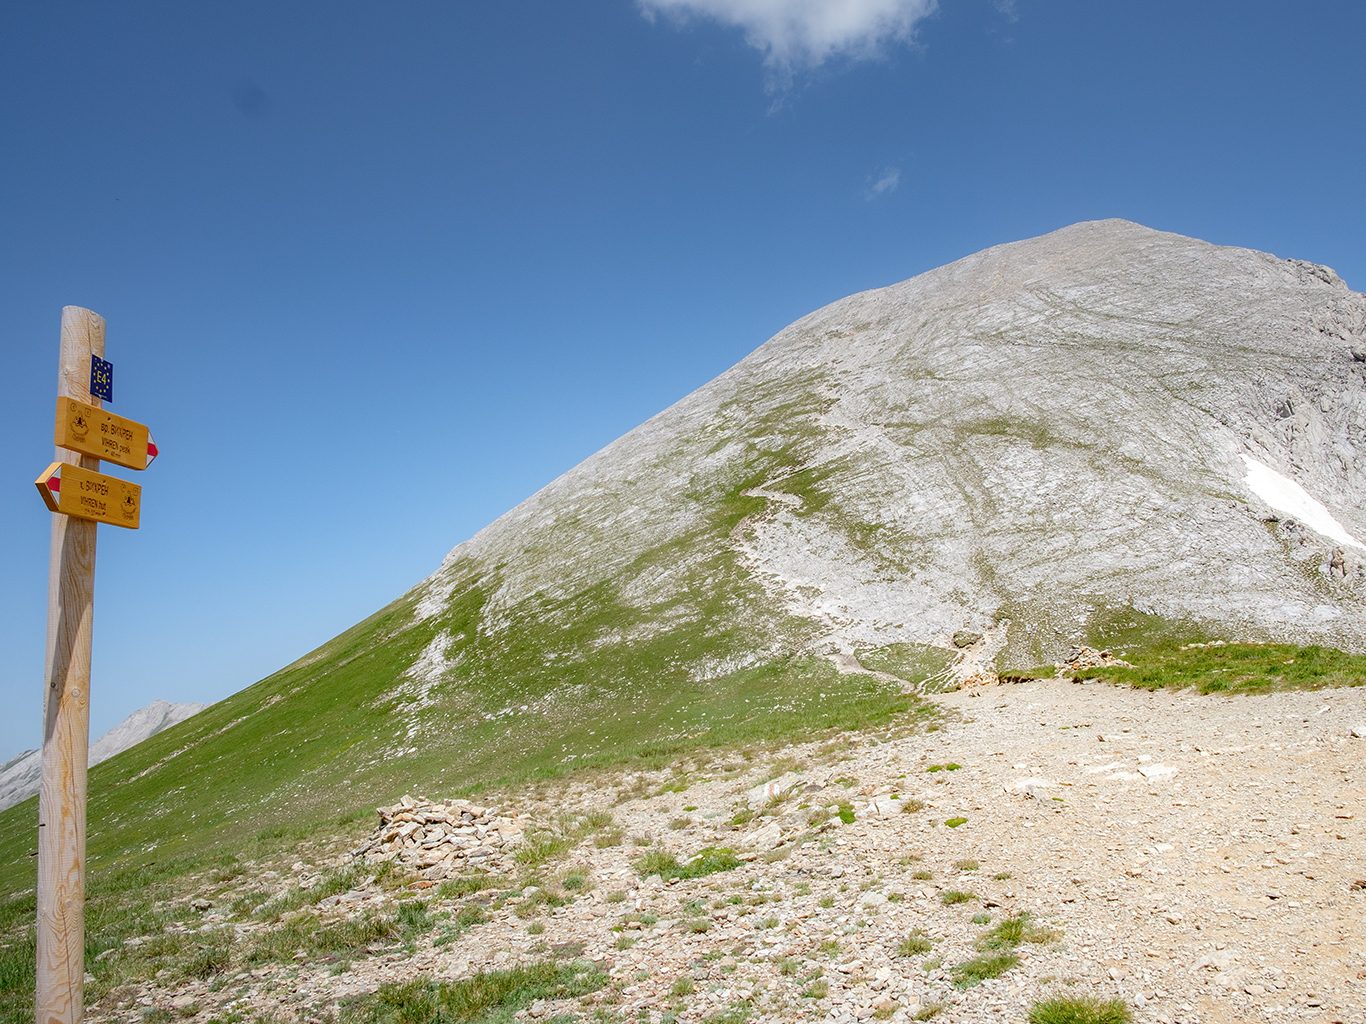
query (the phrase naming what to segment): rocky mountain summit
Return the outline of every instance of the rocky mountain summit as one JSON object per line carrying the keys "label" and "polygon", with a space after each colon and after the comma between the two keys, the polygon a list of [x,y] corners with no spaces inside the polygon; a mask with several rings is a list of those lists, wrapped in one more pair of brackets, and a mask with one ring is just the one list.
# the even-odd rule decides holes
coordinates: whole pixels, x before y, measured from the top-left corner
{"label": "rocky mountain summit", "polygon": [[[795,652],[844,653],[910,644],[959,658],[964,677],[983,663],[1037,664],[1056,660],[1071,644],[1138,615],[1213,625],[1224,635],[1321,642],[1353,650],[1366,648],[1363,451],[1366,447],[1366,300],[1325,267],[1207,243],[1115,220],[1079,224],[1039,238],[998,246],[903,283],[851,296],[799,320],[724,374],[584,462],[451,552],[440,571],[418,588],[418,618],[439,617],[478,594],[480,633],[516,646],[516,633],[537,629],[551,659],[596,659],[706,620],[708,645],[677,652],[691,678],[700,681]],[[471,666],[470,634],[444,627],[415,667],[403,700],[420,704]],[[558,650],[557,637],[588,613],[611,606],[614,621]],[[984,637],[964,659],[952,639],[965,630]]]}

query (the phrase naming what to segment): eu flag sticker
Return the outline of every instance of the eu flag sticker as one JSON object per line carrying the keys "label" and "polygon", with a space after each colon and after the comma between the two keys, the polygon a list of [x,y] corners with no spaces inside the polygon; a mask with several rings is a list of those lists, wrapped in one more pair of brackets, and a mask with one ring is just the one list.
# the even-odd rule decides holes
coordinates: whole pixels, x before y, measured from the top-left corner
{"label": "eu flag sticker", "polygon": [[105,401],[112,401],[113,387],[113,367],[112,362],[106,361],[96,355],[92,354],[91,361],[91,370],[89,391],[92,397]]}

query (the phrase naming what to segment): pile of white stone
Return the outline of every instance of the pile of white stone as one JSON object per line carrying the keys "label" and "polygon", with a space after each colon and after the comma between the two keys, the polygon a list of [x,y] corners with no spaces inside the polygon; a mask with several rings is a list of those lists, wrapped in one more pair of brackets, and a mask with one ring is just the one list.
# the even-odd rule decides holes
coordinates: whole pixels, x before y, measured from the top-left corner
{"label": "pile of white stone", "polygon": [[515,849],[522,841],[524,829],[516,810],[501,810],[495,806],[482,806],[465,799],[436,801],[406,795],[394,806],[379,807],[380,825],[366,842],[353,852],[354,857],[370,862],[395,861],[421,871],[424,878],[437,881],[464,870],[479,868],[495,870],[508,866]]}
{"label": "pile of white stone", "polygon": [[1107,667],[1133,667],[1130,663],[1115,656],[1108,650],[1099,651],[1083,645],[1073,645],[1063,661],[1056,664],[1060,673],[1069,673]]}

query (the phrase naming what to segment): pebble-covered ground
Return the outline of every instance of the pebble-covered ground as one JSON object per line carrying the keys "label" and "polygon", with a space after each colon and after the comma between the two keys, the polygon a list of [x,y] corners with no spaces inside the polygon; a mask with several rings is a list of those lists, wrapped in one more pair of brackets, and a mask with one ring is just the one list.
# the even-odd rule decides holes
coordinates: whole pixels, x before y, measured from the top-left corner
{"label": "pebble-covered ground", "polygon": [[[502,889],[430,900],[437,926],[414,946],[347,961],[275,964],[177,988],[147,984],[121,990],[90,1010],[92,1021],[138,1021],[150,1009],[167,1008],[187,1020],[326,1019],[348,998],[416,977],[451,980],[555,957],[594,961],[612,982],[588,997],[525,1007],[520,1017],[671,1021],[929,1019],[957,1022],[1022,1022],[1033,1002],[1059,992],[1123,999],[1138,1022],[1206,1024],[1251,1021],[1366,1022],[1366,852],[1355,813],[1363,793],[1366,689],[1226,697],[1122,689],[1102,684],[1041,681],[945,694],[941,729],[883,741],[865,737],[794,747],[751,763],[736,756],[694,774],[583,778],[499,797],[495,815],[529,835],[595,810],[614,819],[536,869],[566,902],[557,908],[526,886],[527,868],[511,868]],[[737,867],[692,879],[641,878],[634,865],[650,851],[668,851],[681,862],[705,847],[728,847],[745,858]],[[424,880],[415,891],[368,883],[302,912],[346,916],[440,890]],[[274,884],[283,889],[349,862],[347,853],[296,864]],[[458,929],[449,921],[479,900],[486,921]],[[215,908],[200,907],[210,926],[230,924]],[[1022,914],[1028,920],[1013,933],[997,930]]]}

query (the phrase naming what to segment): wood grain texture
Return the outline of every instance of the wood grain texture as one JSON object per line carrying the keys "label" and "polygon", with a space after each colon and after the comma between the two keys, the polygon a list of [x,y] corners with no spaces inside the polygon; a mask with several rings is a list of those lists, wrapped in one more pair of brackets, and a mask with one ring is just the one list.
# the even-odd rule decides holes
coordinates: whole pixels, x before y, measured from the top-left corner
{"label": "wood grain texture", "polygon": [[[89,736],[89,696],[97,524],[53,513],[51,538],[45,673],[43,762],[39,809],[35,1018],[37,1024],[78,1024],[84,1014],[84,885],[86,841],[86,791]],[[57,394],[100,407],[88,389],[91,354],[105,356],[105,321],[95,313],[76,306],[63,308]],[[55,459],[98,471],[99,459],[56,448]]]}

